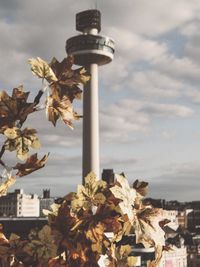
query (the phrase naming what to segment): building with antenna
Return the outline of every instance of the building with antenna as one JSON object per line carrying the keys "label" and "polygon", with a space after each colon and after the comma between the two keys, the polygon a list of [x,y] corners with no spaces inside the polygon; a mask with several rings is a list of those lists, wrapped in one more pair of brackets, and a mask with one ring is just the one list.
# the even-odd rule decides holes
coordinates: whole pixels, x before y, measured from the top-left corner
{"label": "building with antenna", "polygon": [[81,32],[82,34],[73,37],[67,40],[66,45],[66,51],[69,55],[73,55],[74,57],[75,64],[84,66],[91,76],[90,80],[84,88],[83,99],[83,179],[91,170],[100,178],[99,161],[99,107],[98,84],[98,66],[105,65],[112,61],[114,54],[114,41],[108,37],[99,35],[101,28],[101,14],[99,10],[91,9],[76,14],[76,30]]}

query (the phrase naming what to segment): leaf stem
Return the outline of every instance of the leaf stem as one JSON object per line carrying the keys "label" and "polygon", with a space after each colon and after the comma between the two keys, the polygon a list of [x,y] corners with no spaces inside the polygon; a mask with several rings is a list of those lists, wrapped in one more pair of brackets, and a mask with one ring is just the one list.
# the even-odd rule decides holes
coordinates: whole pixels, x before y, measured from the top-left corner
{"label": "leaf stem", "polygon": [[40,90],[39,91],[37,95],[34,100],[34,102],[35,106],[39,104],[41,98],[44,92],[42,89]]}
{"label": "leaf stem", "polygon": [[0,152],[0,159],[1,159],[5,151],[5,145],[3,145]]}

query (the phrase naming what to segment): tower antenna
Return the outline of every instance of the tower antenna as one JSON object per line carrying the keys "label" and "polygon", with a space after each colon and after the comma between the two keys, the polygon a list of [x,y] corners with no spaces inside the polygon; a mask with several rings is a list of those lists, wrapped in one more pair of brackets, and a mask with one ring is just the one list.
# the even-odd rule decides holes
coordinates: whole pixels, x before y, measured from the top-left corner
{"label": "tower antenna", "polygon": [[98,9],[98,4],[97,0],[95,0],[95,9]]}

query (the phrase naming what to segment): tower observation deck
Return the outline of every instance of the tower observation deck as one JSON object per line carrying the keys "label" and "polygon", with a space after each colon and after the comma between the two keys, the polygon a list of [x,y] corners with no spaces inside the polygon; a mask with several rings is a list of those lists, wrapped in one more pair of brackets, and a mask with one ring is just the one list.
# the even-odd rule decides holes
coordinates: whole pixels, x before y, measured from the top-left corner
{"label": "tower observation deck", "polygon": [[88,10],[76,14],[76,30],[82,32],[82,34],[72,37],[66,41],[66,53],[74,56],[74,63],[85,67],[91,76],[90,80],[84,88],[83,99],[83,178],[92,170],[99,178],[99,108],[98,85],[98,66],[105,65],[112,61],[114,54],[114,41],[108,37],[99,35],[101,28],[101,14],[99,10],[94,9]]}

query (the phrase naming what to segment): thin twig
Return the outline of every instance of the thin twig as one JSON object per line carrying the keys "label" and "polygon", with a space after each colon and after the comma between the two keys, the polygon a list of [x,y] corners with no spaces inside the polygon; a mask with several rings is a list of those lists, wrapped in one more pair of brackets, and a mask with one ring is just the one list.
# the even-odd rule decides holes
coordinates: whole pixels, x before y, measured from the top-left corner
{"label": "thin twig", "polygon": [[0,152],[0,159],[1,159],[5,151],[5,145],[3,145]]}
{"label": "thin twig", "polygon": [[6,165],[0,158],[0,164],[4,167],[6,167]]}
{"label": "thin twig", "polygon": [[45,85],[44,78],[42,81],[42,89],[40,89],[37,95],[34,100],[35,107],[37,104],[39,104],[39,102],[42,96],[47,89],[48,87],[48,85]]}
{"label": "thin twig", "polygon": [[39,104],[41,98],[44,92],[43,90],[39,90],[38,94],[37,95],[34,100],[34,102],[35,106]]}

